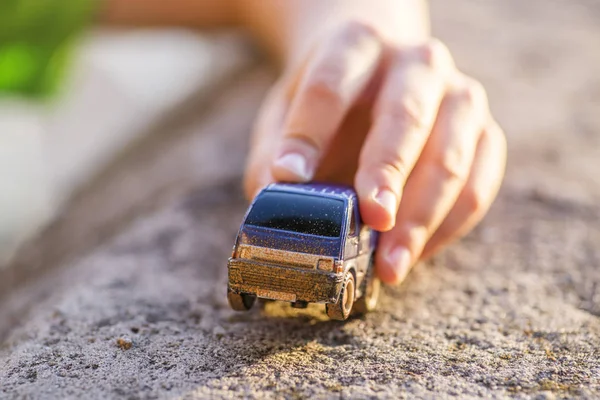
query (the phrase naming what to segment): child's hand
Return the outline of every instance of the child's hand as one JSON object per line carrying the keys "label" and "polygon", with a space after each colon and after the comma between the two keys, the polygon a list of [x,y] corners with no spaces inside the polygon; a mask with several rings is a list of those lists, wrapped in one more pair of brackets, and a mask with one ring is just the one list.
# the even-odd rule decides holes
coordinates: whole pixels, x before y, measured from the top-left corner
{"label": "child's hand", "polygon": [[294,181],[324,180],[354,184],[359,196],[363,220],[375,229],[383,232],[375,261],[378,274],[385,283],[400,283],[414,263],[468,232],[482,218],[495,197],[504,173],[506,150],[505,136],[490,114],[485,91],[479,83],[457,71],[447,47],[435,40],[418,47],[399,46],[385,43],[374,30],[360,23],[349,23],[321,40],[302,65],[290,66],[267,98],[258,121],[252,143],[246,179],[247,195],[252,196],[264,185],[272,181]]}

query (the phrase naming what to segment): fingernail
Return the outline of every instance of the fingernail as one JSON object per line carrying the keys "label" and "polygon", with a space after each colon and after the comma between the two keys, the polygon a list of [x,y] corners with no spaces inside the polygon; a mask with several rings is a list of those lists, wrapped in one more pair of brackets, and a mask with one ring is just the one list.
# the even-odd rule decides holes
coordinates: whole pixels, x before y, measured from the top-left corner
{"label": "fingernail", "polygon": [[312,177],[312,172],[309,170],[308,165],[306,158],[302,155],[298,153],[287,153],[282,156],[276,161],[274,165],[278,167],[282,168],[290,172],[298,178],[304,181],[309,181]]}
{"label": "fingernail", "polygon": [[392,268],[396,276],[396,283],[401,282],[408,273],[412,261],[412,257],[410,251],[406,248],[402,246],[398,246],[390,251],[386,259],[388,263]]}
{"label": "fingernail", "polygon": [[382,206],[391,217],[394,218],[396,214],[398,208],[396,195],[388,189],[382,189],[376,194],[374,198],[377,203]]}

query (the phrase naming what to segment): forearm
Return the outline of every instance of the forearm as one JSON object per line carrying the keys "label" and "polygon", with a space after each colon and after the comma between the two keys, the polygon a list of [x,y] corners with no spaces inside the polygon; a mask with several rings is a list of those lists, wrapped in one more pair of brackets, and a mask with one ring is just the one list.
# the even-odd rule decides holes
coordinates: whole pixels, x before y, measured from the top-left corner
{"label": "forearm", "polygon": [[98,19],[100,23],[112,25],[137,26],[180,26],[209,28],[214,27],[228,26],[237,23],[237,15],[233,0],[101,0],[101,8]]}
{"label": "forearm", "polygon": [[398,43],[411,43],[423,41],[429,34],[429,19],[425,0],[169,0],[104,0],[99,18],[102,23],[122,25],[171,25],[201,27],[214,27],[243,24],[263,43],[269,52],[281,61],[288,62],[303,55],[315,40],[322,32],[347,20],[358,20],[368,23],[378,30],[387,40]]}
{"label": "forearm", "polygon": [[425,0],[282,0],[236,0],[238,5],[239,18],[264,44],[275,57],[287,63],[303,56],[313,43],[323,32],[347,20],[356,20],[366,22],[378,30],[387,40],[398,43],[416,43],[424,41],[429,35],[429,20],[427,6]]}

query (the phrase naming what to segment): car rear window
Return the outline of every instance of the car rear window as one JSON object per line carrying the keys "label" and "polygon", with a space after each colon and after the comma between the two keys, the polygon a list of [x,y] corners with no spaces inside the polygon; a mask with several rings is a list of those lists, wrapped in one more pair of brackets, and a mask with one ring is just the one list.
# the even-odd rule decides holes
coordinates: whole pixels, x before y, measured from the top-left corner
{"label": "car rear window", "polygon": [[327,237],[339,237],[341,234],[345,205],[343,200],[311,195],[282,192],[273,191],[260,194],[249,213],[245,223],[249,225]]}

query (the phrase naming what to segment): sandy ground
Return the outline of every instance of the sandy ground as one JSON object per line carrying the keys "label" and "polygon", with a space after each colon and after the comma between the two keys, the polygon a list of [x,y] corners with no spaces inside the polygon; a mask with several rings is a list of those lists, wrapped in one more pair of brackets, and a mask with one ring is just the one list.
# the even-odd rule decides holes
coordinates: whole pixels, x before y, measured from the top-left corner
{"label": "sandy ground", "polygon": [[[547,399],[572,397],[595,398],[600,397],[600,183],[597,174],[600,151],[600,78],[596,72],[600,61],[600,8],[593,1],[522,0],[501,1],[439,0],[432,2],[436,34],[450,44],[460,66],[483,81],[490,90],[491,104],[509,137],[510,159],[506,183],[489,216],[471,235],[426,265],[420,265],[400,288],[387,288],[378,312],[344,323],[327,322],[319,308],[298,311],[275,303],[242,315],[229,310],[224,300],[225,264],[245,205],[238,185],[245,145],[241,140],[256,104],[269,80],[262,74],[251,74],[234,83],[235,89],[223,92],[212,115],[190,121],[189,136],[180,135],[175,143],[201,145],[206,132],[220,128],[220,140],[212,150],[212,163],[222,166],[218,184],[208,178],[203,188],[181,191],[144,212],[79,260],[72,261],[34,285],[14,292],[4,308],[36,288],[40,301],[15,320],[0,350],[0,397],[117,398],[371,398],[505,397]],[[234,124],[228,107],[241,109]],[[149,164],[154,159],[149,156],[138,162]]]}

